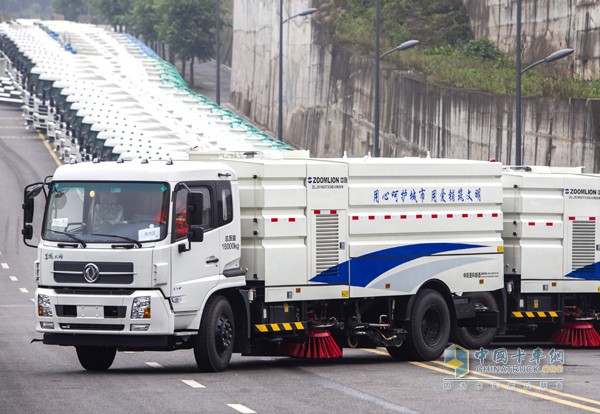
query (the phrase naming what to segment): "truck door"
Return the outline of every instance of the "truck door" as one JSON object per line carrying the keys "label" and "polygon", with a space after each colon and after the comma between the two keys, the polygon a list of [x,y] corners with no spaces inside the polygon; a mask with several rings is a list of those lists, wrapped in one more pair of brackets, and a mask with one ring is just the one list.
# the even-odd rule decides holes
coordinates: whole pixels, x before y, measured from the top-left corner
{"label": "truck door", "polygon": [[220,234],[215,218],[215,187],[209,184],[197,185],[188,184],[187,188],[192,192],[200,192],[203,196],[202,219],[202,227],[204,231],[204,237],[202,242],[188,242],[187,237],[186,209],[188,190],[184,189],[175,192],[173,210],[172,235],[173,243],[171,247],[172,303],[175,312],[195,311],[199,309],[207,293],[219,283],[219,263],[220,257],[219,238]]}

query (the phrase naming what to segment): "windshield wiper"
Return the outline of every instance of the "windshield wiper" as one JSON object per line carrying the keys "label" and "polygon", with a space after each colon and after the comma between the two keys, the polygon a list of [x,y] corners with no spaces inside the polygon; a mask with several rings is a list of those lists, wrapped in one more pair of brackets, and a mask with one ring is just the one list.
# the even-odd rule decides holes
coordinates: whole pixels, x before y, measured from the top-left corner
{"label": "windshield wiper", "polygon": [[133,243],[139,248],[143,247],[142,246],[141,242],[129,237],[111,234],[103,234],[93,233],[90,235],[94,236],[109,237],[114,237],[123,240]]}
{"label": "windshield wiper", "polygon": [[50,229],[46,229],[46,231],[52,232],[58,234],[64,235],[79,243],[84,248],[86,248],[87,244],[84,241],[72,234],[67,232],[59,231]]}

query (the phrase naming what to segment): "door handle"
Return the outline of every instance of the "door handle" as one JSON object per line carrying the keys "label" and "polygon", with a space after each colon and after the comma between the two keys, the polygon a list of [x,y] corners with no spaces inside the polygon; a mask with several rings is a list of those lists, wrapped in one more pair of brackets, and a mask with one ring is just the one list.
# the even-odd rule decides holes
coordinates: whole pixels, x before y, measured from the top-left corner
{"label": "door handle", "polygon": [[213,256],[210,257],[206,259],[206,264],[211,264],[218,263],[219,259]]}

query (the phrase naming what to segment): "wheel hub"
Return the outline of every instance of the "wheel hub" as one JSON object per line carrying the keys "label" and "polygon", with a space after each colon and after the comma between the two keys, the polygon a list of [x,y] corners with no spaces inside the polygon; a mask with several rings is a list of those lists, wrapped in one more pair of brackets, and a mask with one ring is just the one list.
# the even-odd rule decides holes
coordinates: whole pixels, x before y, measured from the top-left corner
{"label": "wheel hub", "polygon": [[439,340],[441,335],[441,317],[440,313],[438,309],[434,307],[429,307],[431,308],[427,309],[423,316],[421,326],[421,330],[423,338],[426,343],[431,346],[436,344]]}
{"label": "wheel hub", "polygon": [[231,322],[226,315],[221,315],[218,320],[216,328],[216,344],[219,352],[221,353],[229,349],[232,344],[233,334],[233,327]]}

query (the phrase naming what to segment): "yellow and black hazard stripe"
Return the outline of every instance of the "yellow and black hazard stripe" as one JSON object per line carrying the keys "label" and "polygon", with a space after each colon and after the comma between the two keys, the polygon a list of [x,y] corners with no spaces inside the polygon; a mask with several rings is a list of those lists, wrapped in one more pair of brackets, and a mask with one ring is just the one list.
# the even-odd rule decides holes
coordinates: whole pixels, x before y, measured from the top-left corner
{"label": "yellow and black hazard stripe", "polygon": [[288,332],[300,330],[305,330],[305,323],[301,322],[292,322],[288,323],[282,323],[260,324],[255,324],[256,330],[261,333],[276,332]]}
{"label": "yellow and black hazard stripe", "polygon": [[555,318],[559,317],[559,313],[555,311],[513,311],[512,316],[517,319],[532,319]]}

